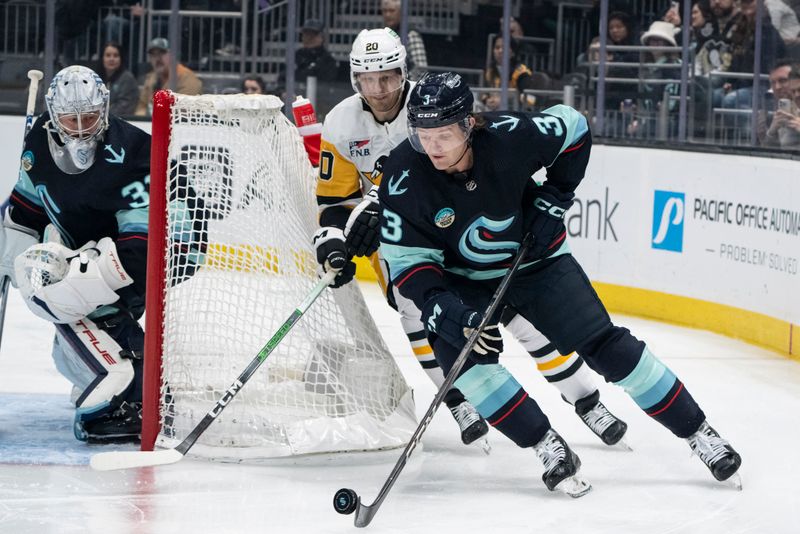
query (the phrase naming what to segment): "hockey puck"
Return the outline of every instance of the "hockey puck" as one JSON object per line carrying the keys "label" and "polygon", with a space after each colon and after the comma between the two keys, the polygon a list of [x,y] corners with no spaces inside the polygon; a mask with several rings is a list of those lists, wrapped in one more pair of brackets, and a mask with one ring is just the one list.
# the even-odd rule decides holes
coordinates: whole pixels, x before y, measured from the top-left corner
{"label": "hockey puck", "polygon": [[357,509],[358,496],[354,490],[346,488],[342,488],[335,493],[333,500],[334,509],[335,509],[337,513],[346,515],[351,514]]}

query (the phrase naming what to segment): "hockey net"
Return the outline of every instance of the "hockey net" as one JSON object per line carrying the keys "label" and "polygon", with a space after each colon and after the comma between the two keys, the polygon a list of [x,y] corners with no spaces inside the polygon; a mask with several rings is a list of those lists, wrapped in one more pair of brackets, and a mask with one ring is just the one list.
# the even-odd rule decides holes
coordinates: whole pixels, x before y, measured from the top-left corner
{"label": "hockey net", "polygon": [[[185,438],[311,290],[319,277],[310,241],[317,225],[313,173],[296,128],[282,115],[280,99],[270,96],[218,95],[186,96],[162,91],[155,96],[149,232],[144,402],[142,448],[173,447]],[[381,338],[356,283],[324,292],[192,448],[190,454],[224,460],[252,459],[322,452],[380,449],[405,445],[416,426],[412,394]]]}

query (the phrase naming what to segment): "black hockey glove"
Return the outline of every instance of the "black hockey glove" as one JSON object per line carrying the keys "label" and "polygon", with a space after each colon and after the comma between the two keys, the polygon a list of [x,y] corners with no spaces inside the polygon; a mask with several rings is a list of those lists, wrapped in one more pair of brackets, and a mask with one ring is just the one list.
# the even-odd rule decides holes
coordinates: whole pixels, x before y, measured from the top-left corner
{"label": "black hockey glove", "polygon": [[545,184],[538,189],[534,198],[533,205],[528,211],[527,215],[528,221],[527,227],[533,235],[533,243],[525,257],[530,260],[537,260],[552,254],[564,240],[566,236],[566,230],[564,219],[566,212],[573,204],[573,193],[563,193],[554,187]]}
{"label": "black hockey glove", "polygon": [[337,288],[349,283],[353,278],[355,274],[356,266],[354,262],[348,258],[346,250],[345,240],[342,230],[335,227],[330,226],[321,228],[314,234],[313,241],[316,252],[317,260],[325,272],[332,270],[340,271],[329,287]]}
{"label": "black hockey glove", "polygon": [[380,214],[377,194],[378,188],[373,187],[351,213],[346,224],[345,231],[347,249],[355,256],[369,256],[377,251],[380,241]]}
{"label": "black hockey glove", "polygon": [[[450,292],[440,292],[429,298],[422,307],[421,318],[427,332],[434,333],[442,338],[451,345],[459,349],[463,347],[472,330],[478,326],[483,318],[481,314],[465,304],[454,294]],[[486,326],[469,356],[478,363],[485,363],[491,360],[496,361],[498,355],[503,349],[502,339],[497,324]]]}

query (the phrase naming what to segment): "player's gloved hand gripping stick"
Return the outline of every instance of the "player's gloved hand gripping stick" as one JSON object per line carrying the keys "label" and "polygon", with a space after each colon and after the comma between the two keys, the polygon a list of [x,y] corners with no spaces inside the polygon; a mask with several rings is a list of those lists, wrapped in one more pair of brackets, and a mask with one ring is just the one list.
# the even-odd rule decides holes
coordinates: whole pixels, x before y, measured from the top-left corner
{"label": "player's gloved hand gripping stick", "polygon": [[354,523],[356,527],[366,527],[372,520],[393,486],[442,402],[446,394],[452,387],[466,361],[501,302],[518,268],[527,252],[534,237],[529,233],[524,239],[510,268],[499,284],[487,307],[479,324],[471,332],[466,342],[427,411],[382,487],[374,502],[369,505],[363,504],[360,497],[354,490],[346,488],[338,490],[334,496],[333,502],[335,510],[341,514],[350,514],[355,512]]}

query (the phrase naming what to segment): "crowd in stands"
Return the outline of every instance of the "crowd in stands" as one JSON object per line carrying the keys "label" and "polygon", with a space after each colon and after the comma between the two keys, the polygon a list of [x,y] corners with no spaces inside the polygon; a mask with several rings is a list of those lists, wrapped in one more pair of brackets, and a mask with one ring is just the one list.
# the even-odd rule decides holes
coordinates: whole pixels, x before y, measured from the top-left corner
{"label": "crowd in stands", "polygon": [[[800,148],[800,23],[800,0],[694,0],[691,9],[689,44],[690,72],[690,136],[709,137],[717,116],[746,117],[732,124],[746,131],[751,123],[746,111],[753,107],[756,36],[760,33],[760,71],[770,82],[758,85],[755,97],[761,111],[756,118],[760,145],[783,148]],[[513,100],[500,102],[502,43],[500,21],[494,17],[471,27],[462,27],[462,34],[446,41],[435,35],[424,35],[410,24],[407,45],[410,78],[417,79],[428,67],[433,52],[436,64],[481,68],[480,86],[487,88],[475,96],[481,109],[533,109],[553,102],[536,94],[538,90],[555,90],[581,79],[580,88],[589,99],[594,98],[600,66],[600,2],[595,0],[594,6],[583,14],[594,34],[572,72],[550,71],[532,63],[537,52],[535,38],[555,38],[555,2],[543,1],[524,6],[511,21],[509,86]],[[681,86],[682,3],[664,0],[648,15],[637,0],[610,0],[605,34],[608,51],[603,59],[606,81],[604,107],[609,114],[611,129],[604,134],[643,137],[653,137],[658,117],[668,117],[667,131],[670,136],[676,134]],[[172,55],[163,18],[149,31],[155,37],[146,44],[147,63],[136,64],[124,45],[136,42],[137,24],[144,24],[146,11],[138,0],[58,1],[56,6],[61,64],[72,63],[69,51],[86,38],[88,29],[101,26],[104,45],[94,64],[111,91],[112,114],[146,116],[153,91],[170,86],[170,65],[176,61],[177,91],[190,94],[203,92],[202,74],[194,63],[184,64]],[[303,84],[308,77],[315,76],[320,86],[349,84],[347,62],[337,61],[328,49],[328,30],[322,18],[300,19],[300,43],[295,52],[295,81]],[[274,77],[254,75],[241,80],[241,91],[285,95],[285,68]],[[402,0],[374,0],[380,3],[381,24],[400,32]],[[181,9],[241,11],[243,0],[221,1],[181,0]],[[465,65],[468,45],[494,34],[486,64],[478,53]],[[111,11],[98,21],[101,6],[128,9],[124,18]],[[170,0],[155,0],[146,4],[154,9],[170,9]],[[220,41],[218,45],[224,53],[240,53],[237,46]],[[757,29],[757,2],[763,2],[761,26]],[[718,124],[731,127],[730,120]]]}

